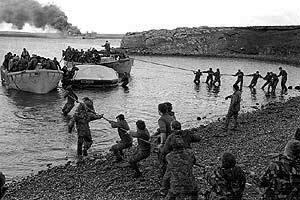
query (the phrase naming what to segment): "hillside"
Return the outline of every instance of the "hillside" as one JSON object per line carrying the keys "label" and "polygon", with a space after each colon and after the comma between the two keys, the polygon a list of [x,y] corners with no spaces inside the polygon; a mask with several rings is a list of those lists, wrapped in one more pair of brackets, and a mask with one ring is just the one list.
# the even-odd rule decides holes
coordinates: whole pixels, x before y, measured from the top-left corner
{"label": "hillside", "polygon": [[128,53],[132,54],[153,55],[178,55],[201,56],[213,56],[236,57],[254,58],[257,59],[279,61],[294,64],[300,64],[300,26],[262,26],[258,27],[208,27],[186,28],[178,28],[171,30],[162,29],[160,30],[152,30],[140,32],[127,33],[122,40],[120,47],[126,49]]}

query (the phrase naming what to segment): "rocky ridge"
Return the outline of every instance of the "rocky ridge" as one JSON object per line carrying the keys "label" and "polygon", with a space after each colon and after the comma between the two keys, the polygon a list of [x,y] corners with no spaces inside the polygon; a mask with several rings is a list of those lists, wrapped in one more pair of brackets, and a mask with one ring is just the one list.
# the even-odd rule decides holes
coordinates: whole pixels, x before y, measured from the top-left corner
{"label": "rocky ridge", "polygon": [[263,60],[274,61],[292,64],[300,64],[300,26],[262,26],[260,27],[205,27],[183,28],[178,28],[171,30],[162,29],[160,30],[152,30],[141,32],[137,32],[127,33],[123,38],[121,42],[121,48],[125,49],[129,54],[150,55],[172,55],[195,56],[211,56],[232,57],[251,58]]}

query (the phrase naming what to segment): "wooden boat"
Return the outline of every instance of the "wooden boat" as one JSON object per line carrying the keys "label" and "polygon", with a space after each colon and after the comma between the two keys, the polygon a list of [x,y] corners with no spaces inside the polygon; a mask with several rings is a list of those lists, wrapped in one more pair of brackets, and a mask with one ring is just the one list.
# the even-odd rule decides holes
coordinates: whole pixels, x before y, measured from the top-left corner
{"label": "wooden boat", "polygon": [[2,67],[1,68],[1,76],[2,84],[8,89],[13,89],[30,92],[40,94],[44,94],[49,92],[56,88],[57,88],[59,82],[62,78],[63,74],[63,72],[59,70],[38,69],[32,70],[27,70],[15,72],[9,72]]}
{"label": "wooden boat", "polygon": [[133,65],[134,61],[134,59],[132,58],[116,59],[113,57],[101,57],[101,62],[99,63],[82,63],[76,62],[64,61],[66,67],[71,68],[74,66],[87,65],[93,65],[94,67],[101,66],[105,66],[114,70],[118,73],[119,78],[122,78],[125,72],[130,75],[131,69]]}
{"label": "wooden boat", "polygon": [[113,87],[118,86],[118,81],[119,81],[117,73],[112,69],[102,65],[97,65],[97,67],[94,66],[96,65],[77,65],[79,66],[75,66],[80,70],[78,70],[73,78],[70,82],[71,85],[76,88],[93,88],[98,87],[96,88],[103,87]]}

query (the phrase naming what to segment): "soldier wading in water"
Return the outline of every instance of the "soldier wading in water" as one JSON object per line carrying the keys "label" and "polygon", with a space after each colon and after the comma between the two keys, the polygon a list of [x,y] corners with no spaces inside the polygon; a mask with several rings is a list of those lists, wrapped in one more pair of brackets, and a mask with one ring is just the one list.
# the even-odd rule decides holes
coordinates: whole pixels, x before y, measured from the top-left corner
{"label": "soldier wading in water", "polygon": [[77,95],[73,92],[72,87],[71,85],[70,85],[66,87],[66,92],[64,96],[64,98],[67,98],[67,102],[64,106],[62,110],[63,114],[66,115],[71,111],[75,104],[75,101],[78,101],[78,99]]}
{"label": "soldier wading in water", "polygon": [[70,122],[69,127],[69,132],[71,131],[74,126],[76,123],[77,135],[78,133],[77,152],[78,158],[81,159],[82,155],[87,156],[88,155],[87,151],[91,146],[93,142],[89,125],[89,122],[95,120],[100,119],[104,116],[102,114],[100,115],[95,113],[91,108],[93,108],[92,102],[93,101],[86,97],[84,99],[83,97],[84,103],[79,104],[73,117]]}

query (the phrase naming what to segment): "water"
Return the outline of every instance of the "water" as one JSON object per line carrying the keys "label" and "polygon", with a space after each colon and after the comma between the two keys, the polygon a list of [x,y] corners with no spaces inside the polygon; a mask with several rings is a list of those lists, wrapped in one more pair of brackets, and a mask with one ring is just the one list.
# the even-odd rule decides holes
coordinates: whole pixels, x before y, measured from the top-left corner
{"label": "water", "polygon": [[[135,129],[135,121],[139,119],[145,120],[148,128],[152,133],[156,130],[158,117],[157,105],[162,102],[168,101],[172,103],[177,119],[182,122],[183,128],[195,127],[216,120],[225,116],[230,100],[225,101],[224,97],[232,93],[232,85],[236,78],[229,76],[222,76],[222,85],[219,90],[207,87],[203,82],[199,87],[194,87],[193,80],[194,76],[192,72],[177,69],[173,69],[142,62],[136,60],[132,72],[132,79],[128,86],[130,90],[126,91],[121,87],[105,90],[81,90],[75,91],[80,98],[87,96],[93,99],[97,112],[103,113],[106,118],[113,119],[120,113],[124,113],[132,129]],[[76,150],[76,133],[67,134],[67,120],[61,114],[61,109],[65,102],[63,98],[63,91],[59,89],[45,95],[38,95],[12,90],[7,91],[3,86],[0,90],[0,121],[0,171],[7,175],[9,180],[34,173],[41,169],[46,169],[47,164],[55,165],[64,163],[74,158]],[[288,85],[299,85],[300,68],[279,64],[273,64],[248,60],[236,59],[181,57],[140,57],[135,58],[193,70],[200,69],[205,70],[211,67],[215,69],[220,67],[221,73],[232,74],[241,69],[246,74],[254,73],[257,69],[264,75],[269,71],[278,72],[278,67],[282,66],[289,74]],[[12,38],[0,38],[0,57],[3,58],[4,54],[9,51],[20,53],[23,47],[28,48],[29,52],[44,56],[61,58],[61,50],[69,46],[86,49],[90,47],[100,48],[106,40],[56,39]],[[96,144],[90,149],[94,152],[107,151],[118,138],[116,130],[111,128],[105,120],[99,120],[91,123],[92,136]],[[260,87],[264,82],[260,79],[257,86],[256,94],[251,94],[250,89],[244,86],[242,97],[242,112],[253,110],[252,106],[264,104],[270,101],[283,101],[300,93],[289,89],[289,95],[281,97],[278,89],[276,98],[267,98]],[[112,46],[119,46],[121,40],[110,40]],[[244,81],[245,86],[249,84],[251,78],[245,76]],[[204,118],[198,122],[197,117]],[[206,81],[204,76],[201,81]]]}

